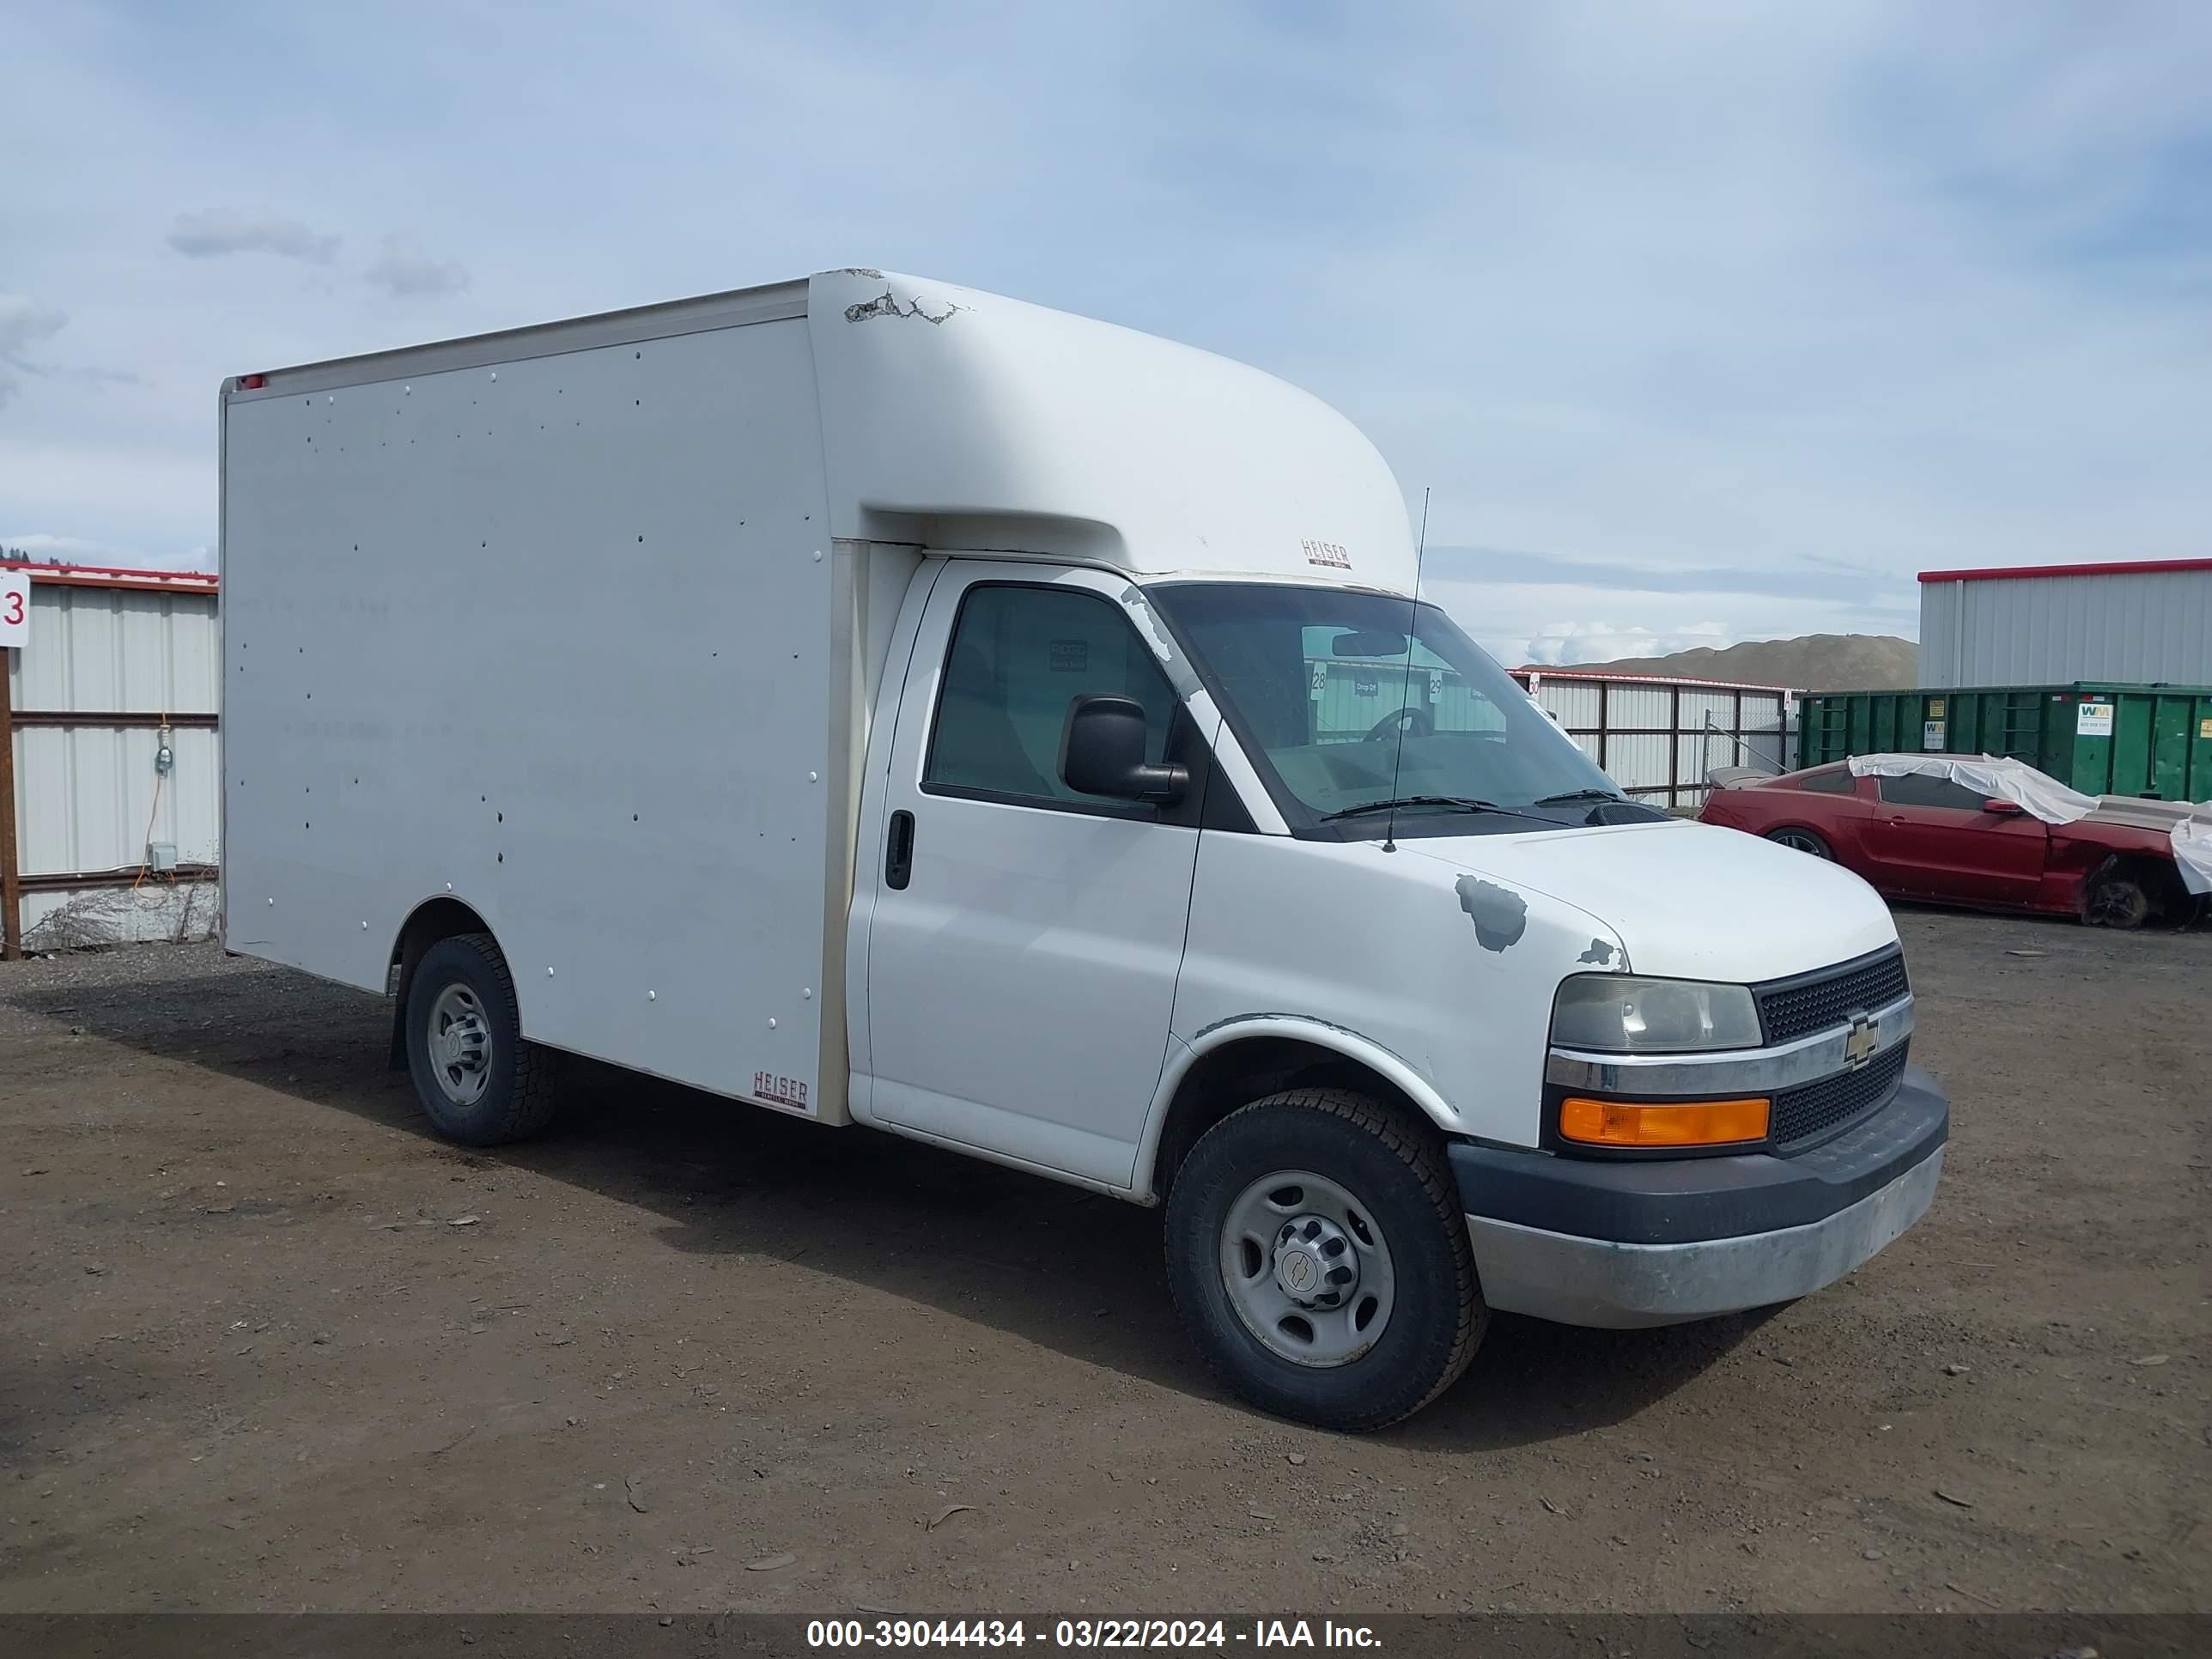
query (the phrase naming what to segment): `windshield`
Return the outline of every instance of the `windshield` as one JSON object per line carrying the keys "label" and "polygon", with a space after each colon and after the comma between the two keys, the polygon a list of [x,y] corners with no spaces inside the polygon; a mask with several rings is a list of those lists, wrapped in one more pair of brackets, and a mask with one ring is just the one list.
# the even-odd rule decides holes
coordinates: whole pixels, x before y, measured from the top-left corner
{"label": "windshield", "polygon": [[1547,823],[1583,823],[1595,801],[1620,799],[1620,791],[1501,668],[1436,607],[1379,594],[1314,586],[1226,582],[1164,584],[1148,592],[1194,655],[1198,667],[1293,827],[1361,836],[1384,834],[1383,817],[1358,811],[1395,799],[1405,804],[1397,833],[1465,833],[1468,814],[1484,810],[1513,825],[1508,809],[1532,809]]}

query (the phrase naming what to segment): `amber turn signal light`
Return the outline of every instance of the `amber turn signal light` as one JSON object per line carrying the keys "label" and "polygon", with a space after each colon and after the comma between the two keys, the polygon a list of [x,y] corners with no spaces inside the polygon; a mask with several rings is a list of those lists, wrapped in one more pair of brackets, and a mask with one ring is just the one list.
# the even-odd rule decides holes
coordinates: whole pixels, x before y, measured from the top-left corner
{"label": "amber turn signal light", "polygon": [[1559,1133],[1567,1140],[1597,1146],[1656,1148],[1719,1145],[1765,1139],[1769,1129],[1770,1100],[1765,1097],[1691,1103],[1638,1103],[1569,1097],[1559,1108]]}

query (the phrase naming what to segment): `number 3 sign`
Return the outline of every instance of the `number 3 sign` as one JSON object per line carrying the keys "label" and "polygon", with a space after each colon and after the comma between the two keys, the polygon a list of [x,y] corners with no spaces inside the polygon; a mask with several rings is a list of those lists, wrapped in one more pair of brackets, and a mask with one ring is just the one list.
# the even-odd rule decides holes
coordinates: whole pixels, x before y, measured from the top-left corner
{"label": "number 3 sign", "polygon": [[29,630],[30,585],[28,571],[20,569],[0,570],[0,647],[21,647],[27,643]]}

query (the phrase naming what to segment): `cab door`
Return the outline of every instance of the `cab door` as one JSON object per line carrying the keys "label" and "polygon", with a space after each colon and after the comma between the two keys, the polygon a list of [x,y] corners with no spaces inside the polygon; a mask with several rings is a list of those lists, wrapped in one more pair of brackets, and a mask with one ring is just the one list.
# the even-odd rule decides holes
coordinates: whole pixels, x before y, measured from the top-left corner
{"label": "cab door", "polygon": [[2040,888],[2048,843],[2048,827],[2027,812],[2007,816],[1987,812],[1983,797],[1949,780],[1920,773],[1875,778],[1880,797],[1866,834],[1869,852],[1881,873],[1875,884],[1887,890],[1973,902],[2024,903],[2033,900]]}
{"label": "cab door", "polygon": [[[1205,746],[1158,661],[1117,599],[1128,583],[1087,571],[978,561],[948,564],[926,601],[900,705],[876,827],[872,911],[866,927],[866,1088],[869,1119],[1090,1181],[1126,1187],[1164,1060],[1197,854]],[[1134,697],[1147,713],[1147,760],[1200,763],[1182,802],[1160,807],[1079,794],[1060,777],[1060,747],[1071,705],[1093,694]]]}

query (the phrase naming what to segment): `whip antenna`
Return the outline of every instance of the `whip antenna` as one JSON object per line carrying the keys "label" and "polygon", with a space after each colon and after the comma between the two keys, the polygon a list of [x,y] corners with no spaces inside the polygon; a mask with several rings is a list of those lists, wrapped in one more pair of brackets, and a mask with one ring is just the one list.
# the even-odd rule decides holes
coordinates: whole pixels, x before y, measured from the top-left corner
{"label": "whip antenna", "polygon": [[1417,542],[1416,570],[1413,595],[1409,602],[1405,670],[1401,686],[1401,704],[1397,720],[1396,748],[1390,793],[1391,805],[1386,830],[1386,839],[1382,850],[1395,853],[1395,821],[1402,766],[1403,746],[1409,718],[1408,707],[1420,585],[1431,490],[1425,486],[1420,527]]}

